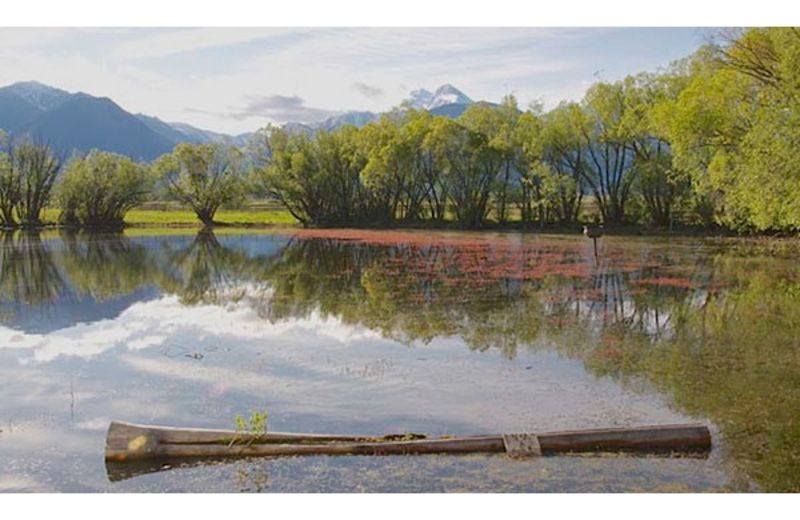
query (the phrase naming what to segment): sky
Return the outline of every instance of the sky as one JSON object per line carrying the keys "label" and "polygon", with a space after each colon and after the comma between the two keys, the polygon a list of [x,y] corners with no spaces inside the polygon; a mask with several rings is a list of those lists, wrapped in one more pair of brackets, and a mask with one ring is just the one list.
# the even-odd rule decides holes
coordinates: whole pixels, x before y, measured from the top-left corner
{"label": "sky", "polygon": [[710,32],[702,28],[144,28],[43,28],[3,28],[0,32],[0,86],[30,79],[66,90],[111,98],[127,111],[156,116],[166,121],[188,123],[204,129],[233,134],[253,131],[269,123],[312,122],[346,110],[384,111],[399,104],[413,90],[424,88],[432,90],[443,84],[451,84],[475,100],[499,101],[505,94],[514,93],[522,106],[540,100],[549,109],[564,100],[579,100],[590,85],[599,80],[611,81],[642,71],[652,71],[690,54],[704,43]]}

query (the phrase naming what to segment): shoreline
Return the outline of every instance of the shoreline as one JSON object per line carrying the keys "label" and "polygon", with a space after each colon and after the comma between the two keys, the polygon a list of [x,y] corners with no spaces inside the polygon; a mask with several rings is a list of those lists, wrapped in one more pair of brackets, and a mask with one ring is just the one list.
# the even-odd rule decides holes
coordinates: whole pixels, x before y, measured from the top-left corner
{"label": "shoreline", "polygon": [[[0,233],[57,231],[64,232],[112,233],[130,230],[237,230],[297,230],[310,229],[329,230],[346,229],[361,230],[454,232],[477,233],[520,233],[534,235],[560,234],[565,235],[581,235],[583,224],[547,226],[523,226],[518,223],[512,223],[504,225],[488,225],[481,228],[463,228],[454,223],[439,223],[435,225],[423,223],[400,223],[396,225],[370,225],[345,224],[338,226],[304,226],[299,223],[276,222],[272,223],[256,222],[221,222],[206,226],[199,222],[141,222],[127,223],[122,226],[99,227],[93,226],[66,226],[51,222],[44,223],[38,226],[0,226]],[[678,227],[671,230],[662,228],[633,225],[612,225],[603,227],[603,235],[616,237],[735,238],[760,239],[800,239],[800,233],[776,232],[738,232],[721,228]]]}

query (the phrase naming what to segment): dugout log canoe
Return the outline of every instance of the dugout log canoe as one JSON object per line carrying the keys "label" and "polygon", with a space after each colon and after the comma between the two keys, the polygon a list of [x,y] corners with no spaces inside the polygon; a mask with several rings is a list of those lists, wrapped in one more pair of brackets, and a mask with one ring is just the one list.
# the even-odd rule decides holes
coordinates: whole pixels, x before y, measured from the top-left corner
{"label": "dugout log canoe", "polygon": [[430,438],[421,434],[389,435],[381,437],[288,433],[270,433],[258,434],[224,430],[179,428],[137,425],[113,420],[108,430],[105,455],[107,461],[122,462],[136,460],[180,458],[222,458],[268,456],[333,455],[398,455],[431,454],[503,453],[513,457],[525,457],[564,453],[613,452],[661,453],[668,452],[701,452],[711,448],[711,434],[706,426],[694,424],[614,428],[542,433],[521,433]]}

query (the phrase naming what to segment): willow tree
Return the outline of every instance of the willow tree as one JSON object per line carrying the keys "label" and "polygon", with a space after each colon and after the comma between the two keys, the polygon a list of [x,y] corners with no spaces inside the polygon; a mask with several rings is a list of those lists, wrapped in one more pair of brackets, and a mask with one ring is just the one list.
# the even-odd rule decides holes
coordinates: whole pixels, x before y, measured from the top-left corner
{"label": "willow tree", "polygon": [[550,203],[557,220],[563,222],[573,222],[578,219],[585,192],[587,164],[591,142],[585,139],[588,125],[588,118],[577,103],[563,103],[542,117],[541,136],[541,143],[532,145],[541,147],[543,168],[549,175],[551,185],[550,196],[545,199]]}
{"label": "willow tree", "polygon": [[[16,171],[12,167],[10,158],[8,152],[0,152],[0,226],[10,227],[15,225],[14,211],[19,199],[19,183],[16,177]],[[0,143],[5,143],[5,135],[0,130]]]}
{"label": "willow tree", "polygon": [[550,144],[548,140],[547,125],[538,107],[533,107],[531,111],[523,113],[517,121],[514,137],[515,147],[515,168],[519,175],[519,194],[518,203],[521,213],[522,222],[527,225],[537,220],[541,226],[552,221],[563,222],[571,222],[576,219],[582,195],[579,189],[579,179],[573,179],[574,173],[566,173],[563,168],[557,169],[547,161]]}
{"label": "willow tree", "polygon": [[304,134],[294,134],[280,128],[268,127],[258,132],[257,139],[252,142],[256,156],[260,158],[252,174],[251,184],[257,194],[267,196],[280,202],[295,219],[305,226],[311,225],[323,211],[324,199],[324,188],[318,180],[319,170],[312,165],[311,138]]}
{"label": "willow tree", "polygon": [[491,108],[484,105],[471,105],[457,121],[444,118],[437,118],[431,128],[431,133],[428,144],[435,152],[444,169],[449,189],[449,197],[457,220],[463,227],[478,228],[483,226],[491,208],[490,204],[497,177],[501,170],[504,158],[502,150],[492,142],[490,129],[495,121]]}
{"label": "willow tree", "polygon": [[445,219],[450,190],[450,183],[448,178],[444,173],[444,167],[436,150],[436,140],[432,135],[435,118],[427,111],[411,111],[400,132],[401,137],[414,152],[417,174],[424,178],[425,188],[425,200],[431,220],[440,221]]}
{"label": "willow tree", "polygon": [[724,33],[715,45],[702,49],[695,57],[691,80],[678,99],[671,127],[671,137],[678,161],[692,169],[695,189],[704,191],[713,204],[715,221],[736,229],[779,230],[800,230],[800,163],[796,152],[800,137],[800,73],[797,68],[800,57],[800,31],[793,28],[756,28]]}
{"label": "willow tree", "polygon": [[305,225],[329,226],[371,222],[385,222],[391,219],[391,208],[382,192],[364,184],[361,176],[368,160],[359,130],[350,125],[333,132],[320,132],[312,136],[288,132],[284,129],[270,128],[261,144],[265,149],[260,155],[266,158],[265,164],[253,172],[253,184],[258,191],[279,200],[296,219]]}
{"label": "willow tree", "polygon": [[160,174],[168,196],[191,207],[201,222],[206,226],[213,225],[216,213],[220,207],[235,204],[244,198],[244,182],[242,170],[243,153],[234,147],[228,147],[221,144],[178,144],[173,152],[159,157],[154,163],[154,170]]}
{"label": "willow tree", "polygon": [[367,161],[361,173],[361,179],[364,185],[386,201],[391,219],[414,220],[418,215],[421,198],[421,194],[414,187],[417,183],[411,155],[408,149],[399,137],[399,131],[402,125],[402,118],[384,115],[377,120],[366,125],[360,130],[362,150],[366,157]]}
{"label": "willow tree", "polygon": [[644,73],[626,78],[622,82],[625,86],[625,108],[622,123],[630,147],[634,155],[632,174],[636,180],[637,192],[641,199],[650,222],[659,225],[673,224],[675,209],[688,197],[690,185],[688,172],[674,161],[668,130],[664,127],[664,120],[674,115],[674,105],[687,82],[684,63],[675,63],[671,69],[657,74]]}
{"label": "willow tree", "polygon": [[501,105],[497,107],[482,103],[476,104],[467,109],[459,119],[461,123],[481,137],[481,146],[475,149],[477,161],[481,162],[487,176],[493,177],[491,187],[497,220],[502,223],[508,221],[511,196],[517,167],[519,166],[518,155],[520,151],[517,140],[517,126],[519,122],[520,114],[516,99],[513,95],[508,95],[503,98]]}
{"label": "willow tree", "polygon": [[717,75],[736,75],[737,83],[747,90],[738,99],[740,119],[739,125],[746,129],[740,141],[724,162],[720,160],[714,163],[713,175],[730,177],[727,196],[728,202],[748,218],[748,226],[761,230],[800,230],[800,162],[797,151],[800,141],[800,32],[797,28],[760,28],[736,32],[725,36],[716,49],[721,68]]}
{"label": "willow tree", "polygon": [[387,199],[392,217],[400,220],[415,221],[422,218],[426,201],[436,206],[439,202],[438,185],[434,178],[436,168],[432,154],[424,145],[431,118],[428,113],[411,110],[405,113],[396,112],[382,117],[377,121],[366,125],[360,132],[368,160],[362,172],[362,178],[366,186],[383,195]]}
{"label": "willow tree", "polygon": [[11,142],[0,169],[5,170],[0,173],[0,212],[5,225],[37,226],[41,224],[41,212],[50,201],[52,191],[61,167],[61,160],[55,156],[49,145],[28,140],[18,142]]}
{"label": "willow tree", "polygon": [[41,223],[41,212],[49,202],[61,165],[61,160],[55,157],[50,147],[44,144],[31,142],[25,142],[12,148],[12,166],[18,171],[21,187],[21,192],[17,212],[22,225],[37,225]]}
{"label": "willow tree", "polygon": [[57,188],[57,196],[62,212],[60,218],[61,222],[96,227],[121,227],[127,212],[145,201],[154,187],[155,179],[148,165],[135,162],[124,156],[108,152],[93,150],[85,158],[75,158],[69,163]]}
{"label": "willow tree", "polygon": [[564,103],[547,115],[548,137],[548,161],[555,171],[566,170],[591,192],[603,222],[620,223],[626,219],[626,211],[633,196],[636,171],[633,167],[635,157],[633,142],[636,136],[626,122],[629,117],[627,104],[630,87],[625,81],[613,83],[597,83],[589,89],[581,103]]}
{"label": "willow tree", "polygon": [[626,208],[632,196],[634,183],[636,178],[633,166],[635,156],[630,149],[634,137],[625,123],[627,105],[628,85],[622,82],[612,84],[598,83],[588,90],[583,102],[583,108],[588,117],[588,125],[581,127],[581,137],[585,140],[588,156],[583,178],[593,192],[597,206],[605,222],[620,223],[626,219]]}
{"label": "willow tree", "polygon": [[368,160],[362,142],[362,132],[349,124],[334,132],[321,132],[317,134],[312,150],[315,164],[321,175],[321,180],[326,191],[325,212],[319,224],[328,226],[362,222],[366,223],[385,222],[392,219],[391,208],[385,195],[364,184],[362,175]]}

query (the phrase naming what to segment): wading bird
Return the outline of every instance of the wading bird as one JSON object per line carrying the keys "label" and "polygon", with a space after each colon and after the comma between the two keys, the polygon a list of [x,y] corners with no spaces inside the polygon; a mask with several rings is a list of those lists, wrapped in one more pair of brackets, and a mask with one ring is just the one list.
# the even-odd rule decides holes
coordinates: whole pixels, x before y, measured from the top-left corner
{"label": "wading bird", "polygon": [[593,241],[595,258],[599,257],[598,256],[597,245],[597,239],[603,236],[603,231],[602,226],[583,226],[583,233],[587,238],[591,238]]}

